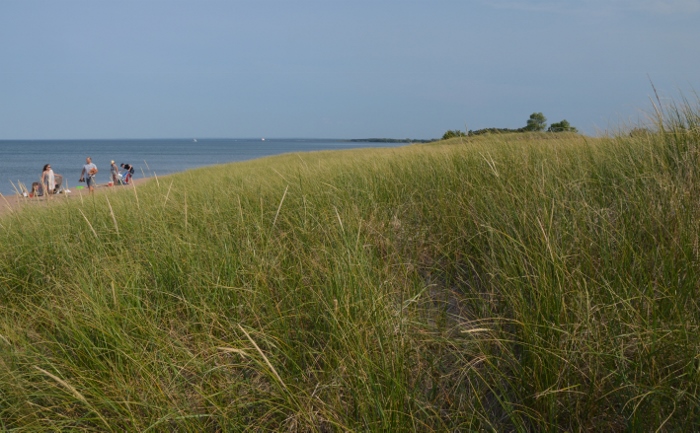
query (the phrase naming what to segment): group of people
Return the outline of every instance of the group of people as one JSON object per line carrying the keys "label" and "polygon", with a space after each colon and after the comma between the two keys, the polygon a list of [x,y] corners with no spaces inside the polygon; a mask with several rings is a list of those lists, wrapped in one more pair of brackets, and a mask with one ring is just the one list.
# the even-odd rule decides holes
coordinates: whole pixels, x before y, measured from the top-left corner
{"label": "group of people", "polygon": [[[110,185],[122,185],[129,184],[134,173],[134,167],[129,164],[123,163],[119,166],[125,170],[124,174],[121,173],[114,160],[110,161],[110,176],[111,178]],[[96,184],[95,179],[95,175],[97,174],[98,170],[96,166],[92,161],[90,157],[86,157],[86,164],[82,167],[81,176],[78,182],[86,182],[88,189],[92,193]]]}
{"label": "group of people", "polygon": [[37,197],[46,194],[48,197],[61,191],[62,187],[63,179],[62,175],[53,172],[50,164],[46,164],[43,168],[42,173],[40,178],[40,182],[33,182],[31,191],[27,194],[26,192],[24,193],[30,197]]}
{"label": "group of people", "polygon": [[[25,191],[25,196],[32,197],[36,197],[46,195],[49,199],[53,195],[62,191],[63,177],[59,174],[54,173],[50,164],[46,164],[43,169],[39,182],[33,182],[31,192],[27,193]],[[110,185],[122,185],[129,184],[134,173],[134,167],[129,164],[123,163],[119,166],[125,170],[124,174],[121,173],[114,160],[111,160],[110,171],[111,180]],[[96,185],[96,175],[98,172],[98,168],[92,161],[91,157],[87,157],[86,162],[81,171],[79,182],[85,182],[90,193],[92,193]]]}

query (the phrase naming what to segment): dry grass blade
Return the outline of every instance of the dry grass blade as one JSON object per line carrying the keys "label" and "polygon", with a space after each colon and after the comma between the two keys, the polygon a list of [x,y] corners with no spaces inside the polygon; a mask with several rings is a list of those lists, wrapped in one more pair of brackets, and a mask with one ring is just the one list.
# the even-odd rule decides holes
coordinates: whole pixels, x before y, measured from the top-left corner
{"label": "dry grass blade", "polygon": [[274,218],[272,226],[274,228],[282,206],[289,188],[288,184],[287,186],[281,199]]}
{"label": "dry grass blade", "polygon": [[115,214],[112,207],[108,197],[105,197],[107,202],[111,217],[114,224],[117,236],[119,236],[119,230]]}
{"label": "dry grass blade", "polygon": [[267,357],[247,331],[239,324],[238,327],[240,329],[255,348],[258,353],[260,354],[264,361],[280,384],[286,389],[288,389],[286,385],[276,370]]}
{"label": "dry grass blade", "polygon": [[247,358],[249,356],[248,355],[244,350],[235,348],[223,347],[217,347],[217,349],[223,352],[230,353],[235,353]]}
{"label": "dry grass blade", "polygon": [[88,219],[84,214],[81,208],[79,211],[87,223],[90,229],[94,235],[96,239],[100,239],[99,238],[97,233]]}
{"label": "dry grass blade", "polygon": [[87,400],[78,390],[68,383],[62,379],[47,371],[35,365],[34,368],[52,379],[68,391],[72,395],[77,399],[86,405],[92,411],[98,416],[103,423],[108,429],[108,430],[113,431],[110,425],[107,421]]}

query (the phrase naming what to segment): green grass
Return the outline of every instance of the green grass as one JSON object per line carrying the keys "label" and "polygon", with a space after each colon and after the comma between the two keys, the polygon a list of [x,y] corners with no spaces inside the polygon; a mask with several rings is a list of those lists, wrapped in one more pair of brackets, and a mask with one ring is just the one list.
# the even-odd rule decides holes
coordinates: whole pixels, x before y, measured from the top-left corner
{"label": "green grass", "polygon": [[700,137],[698,111],[688,100],[661,113],[653,135],[594,138],[566,134],[498,135],[398,148],[293,154],[185,172],[140,186],[6,215],[0,221],[0,427],[9,431],[541,431],[690,431],[700,429],[700,324],[698,251],[700,247]]}

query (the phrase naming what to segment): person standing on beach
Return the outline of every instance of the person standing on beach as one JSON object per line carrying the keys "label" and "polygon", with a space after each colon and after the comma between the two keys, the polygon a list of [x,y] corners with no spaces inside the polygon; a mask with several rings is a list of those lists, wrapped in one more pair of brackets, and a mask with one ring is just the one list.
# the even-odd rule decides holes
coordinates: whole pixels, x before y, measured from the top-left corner
{"label": "person standing on beach", "polygon": [[110,164],[110,171],[112,183],[114,186],[119,185],[119,169],[116,164],[114,160],[112,160]]}
{"label": "person standing on beach", "polygon": [[87,156],[86,163],[83,167],[80,178],[79,182],[86,182],[90,193],[93,193],[95,185],[95,176],[98,170],[95,164],[93,164],[91,158]]}
{"label": "person standing on beach", "polygon": [[48,199],[50,199],[53,192],[55,188],[55,178],[54,173],[50,165],[51,164],[46,164],[43,169],[41,177],[41,183],[43,187],[44,194],[46,194]]}

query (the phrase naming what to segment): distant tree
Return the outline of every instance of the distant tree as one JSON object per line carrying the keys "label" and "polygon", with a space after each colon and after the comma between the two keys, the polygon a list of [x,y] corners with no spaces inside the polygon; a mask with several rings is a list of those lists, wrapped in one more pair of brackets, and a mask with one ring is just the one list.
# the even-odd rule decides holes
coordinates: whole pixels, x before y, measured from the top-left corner
{"label": "distant tree", "polygon": [[445,140],[456,137],[462,137],[466,136],[466,133],[462,131],[458,130],[448,130],[442,137],[443,140]]}
{"label": "distant tree", "polygon": [[531,114],[529,119],[527,121],[527,125],[523,129],[526,131],[544,131],[547,124],[547,118],[540,112],[536,112]]}
{"label": "distant tree", "polygon": [[561,121],[556,123],[552,123],[548,129],[547,131],[550,132],[578,132],[576,128],[571,126],[569,122],[565,119]]}
{"label": "distant tree", "polygon": [[514,129],[504,128],[483,128],[485,129],[473,130],[469,130],[467,134],[469,136],[475,136],[487,134],[495,134],[516,133],[523,132],[523,128]]}

